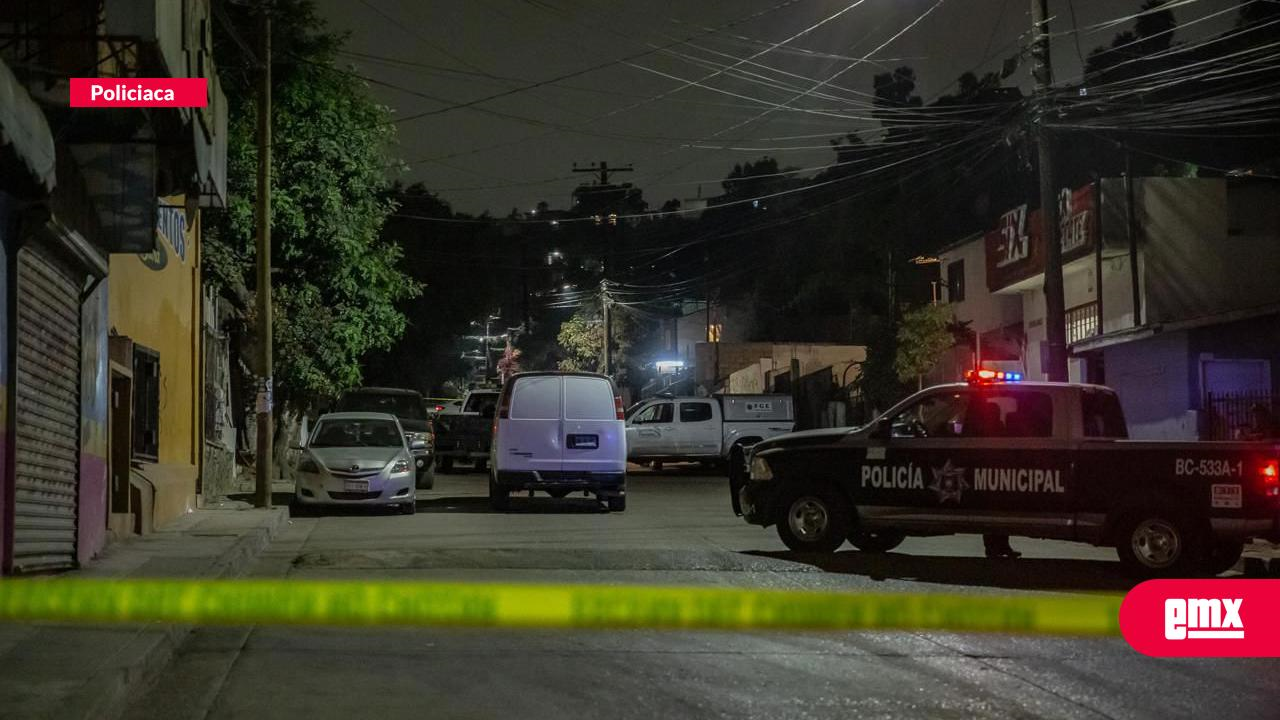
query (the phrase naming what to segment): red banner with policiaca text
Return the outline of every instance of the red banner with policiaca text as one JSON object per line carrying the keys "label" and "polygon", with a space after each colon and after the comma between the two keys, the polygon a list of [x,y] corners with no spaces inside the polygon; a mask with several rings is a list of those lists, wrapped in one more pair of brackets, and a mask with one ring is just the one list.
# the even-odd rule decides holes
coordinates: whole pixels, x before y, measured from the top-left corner
{"label": "red banner with policiaca text", "polygon": [[155,107],[164,108],[191,107],[206,107],[208,103],[207,79],[201,78],[70,78],[70,106],[77,108]]}

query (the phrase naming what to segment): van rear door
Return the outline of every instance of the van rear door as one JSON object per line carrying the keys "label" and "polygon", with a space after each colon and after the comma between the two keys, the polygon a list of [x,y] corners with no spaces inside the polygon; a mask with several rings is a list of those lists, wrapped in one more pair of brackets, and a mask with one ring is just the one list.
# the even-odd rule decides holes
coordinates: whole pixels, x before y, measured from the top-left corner
{"label": "van rear door", "polygon": [[500,420],[501,425],[497,437],[498,446],[495,451],[496,469],[514,471],[533,471],[541,473],[558,473],[562,470],[563,458],[561,409],[563,393],[563,378],[556,375],[532,375],[512,380],[510,409],[507,417]]}
{"label": "van rear door", "polygon": [[623,421],[618,419],[612,383],[604,377],[564,376],[564,455],[563,470],[568,475],[588,473],[620,473],[625,471],[626,451]]}

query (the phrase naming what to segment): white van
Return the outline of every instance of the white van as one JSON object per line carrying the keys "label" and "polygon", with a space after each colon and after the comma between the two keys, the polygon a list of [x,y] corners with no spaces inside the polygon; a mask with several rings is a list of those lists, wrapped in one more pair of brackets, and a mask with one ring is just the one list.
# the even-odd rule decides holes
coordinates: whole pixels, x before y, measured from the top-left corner
{"label": "white van", "polygon": [[558,499],[578,490],[593,494],[612,511],[625,511],[625,487],[627,455],[622,403],[610,378],[589,373],[532,372],[513,375],[504,385],[497,408],[491,452],[489,496],[493,509],[506,509],[511,492],[543,491]]}

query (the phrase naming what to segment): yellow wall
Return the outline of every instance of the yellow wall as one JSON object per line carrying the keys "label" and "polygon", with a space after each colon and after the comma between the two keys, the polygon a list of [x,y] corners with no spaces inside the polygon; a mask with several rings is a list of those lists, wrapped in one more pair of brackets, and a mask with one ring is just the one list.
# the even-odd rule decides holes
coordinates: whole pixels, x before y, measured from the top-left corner
{"label": "yellow wall", "polygon": [[[115,254],[110,255],[109,320],[115,332],[159,353],[160,373],[159,464],[198,466],[203,445],[200,425],[203,369],[200,341],[201,278],[200,273],[199,212],[179,242],[157,229],[157,251],[147,255]],[[183,214],[184,196],[177,195],[159,199],[160,227],[174,233],[175,224]],[[186,258],[180,257],[179,248],[183,244]]]}

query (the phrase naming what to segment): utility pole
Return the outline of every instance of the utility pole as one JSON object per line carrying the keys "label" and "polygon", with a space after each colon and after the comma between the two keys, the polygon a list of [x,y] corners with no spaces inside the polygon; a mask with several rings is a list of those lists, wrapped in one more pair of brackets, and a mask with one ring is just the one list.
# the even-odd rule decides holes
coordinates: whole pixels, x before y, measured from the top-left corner
{"label": "utility pole", "polygon": [[1058,203],[1054,185],[1051,141],[1046,123],[1048,118],[1052,77],[1048,21],[1047,0],[1031,0],[1031,10],[1033,37],[1032,53],[1036,100],[1033,121],[1039,165],[1039,188],[1041,212],[1041,237],[1045,245],[1044,287],[1046,314],[1045,320],[1048,358],[1046,364],[1048,381],[1066,382],[1068,378],[1066,347],[1065,307],[1062,267],[1062,250],[1059,235]]}
{"label": "utility pole", "polygon": [[261,9],[262,54],[258,111],[257,236],[257,312],[259,363],[259,382],[256,421],[257,436],[255,502],[256,507],[269,508],[272,503],[271,489],[273,469],[273,328],[271,282],[271,208],[270,185],[271,155],[271,22],[269,6],[264,5]]}
{"label": "utility pole", "polygon": [[574,165],[571,172],[580,173],[591,173],[597,176],[597,184],[602,185],[608,185],[610,173],[625,172],[634,172],[634,167],[630,164],[626,166],[614,168],[610,168],[607,161],[601,161],[597,164],[589,167],[580,168]]}
{"label": "utility pole", "polygon": [[608,280],[602,280],[601,284],[603,339],[603,371],[605,375],[612,375],[611,370],[612,355],[611,350],[611,299],[608,290]]}
{"label": "utility pole", "polygon": [[[613,244],[621,227],[617,218],[608,217],[608,213],[602,212],[598,220],[601,230],[601,283],[603,342],[603,370],[605,375],[611,375],[612,366],[611,339],[611,301],[608,289],[610,270],[610,259]],[[633,165],[611,168],[605,160],[591,166],[580,168],[575,164],[571,171],[575,173],[590,173],[596,176],[596,184],[605,192],[611,187],[609,182],[611,173],[626,172],[634,172]],[[605,202],[598,206],[591,202],[586,209],[594,214],[598,209],[603,211],[609,207],[610,200],[606,198]]]}

